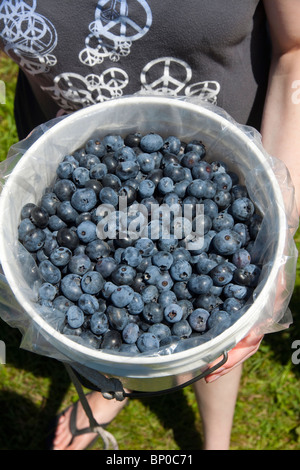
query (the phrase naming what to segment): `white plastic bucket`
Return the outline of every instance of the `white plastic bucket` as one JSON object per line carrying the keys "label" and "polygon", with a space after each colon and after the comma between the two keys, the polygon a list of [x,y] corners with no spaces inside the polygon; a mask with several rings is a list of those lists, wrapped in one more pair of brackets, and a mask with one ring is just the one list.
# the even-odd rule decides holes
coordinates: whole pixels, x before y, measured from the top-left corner
{"label": "white plastic bucket", "polygon": [[[125,387],[138,391],[155,391],[168,389],[198,375],[206,368],[208,363],[235,346],[258,320],[269,300],[269,292],[273,290],[286,241],[286,230],[280,230],[286,223],[281,192],[276,178],[261,148],[237,125],[208,107],[169,98],[153,97],[125,97],[83,109],[68,116],[53,126],[31,146],[20,160],[5,184],[0,200],[0,234],[1,262],[4,274],[16,298],[25,311],[27,318],[53,348],[53,357],[61,355],[71,362],[80,364],[94,371],[119,378]],[[86,347],[60,333],[43,319],[32,299],[22,264],[18,257],[17,230],[21,208],[28,202],[38,202],[46,187],[53,182],[57,165],[66,154],[70,154],[82,146],[89,139],[95,137],[101,138],[108,133],[118,133],[125,135],[133,130],[144,133],[155,131],[164,136],[175,135],[186,141],[197,137],[206,144],[208,160],[224,160],[235,172],[239,167],[241,180],[255,168],[258,191],[255,196],[261,210],[272,202],[274,221],[277,236],[267,262],[272,262],[272,267],[256,300],[239,320],[217,337],[199,346],[173,354],[153,357],[137,356],[131,357],[108,353]]]}

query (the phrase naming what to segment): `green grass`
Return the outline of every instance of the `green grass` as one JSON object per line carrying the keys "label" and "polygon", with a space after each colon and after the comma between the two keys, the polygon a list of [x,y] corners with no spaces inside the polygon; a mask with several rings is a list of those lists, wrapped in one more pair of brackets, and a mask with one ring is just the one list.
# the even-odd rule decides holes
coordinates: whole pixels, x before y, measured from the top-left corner
{"label": "green grass", "polygon": [[[266,335],[258,352],[245,362],[236,408],[231,445],[231,450],[300,450],[300,444],[300,365],[293,364],[291,359],[292,351],[291,346],[294,340],[300,340],[300,268],[298,263],[296,284],[290,306],[294,317],[294,323],[289,329],[275,334]],[[20,347],[21,333],[0,320],[0,339],[6,342],[6,364],[0,367],[0,450],[43,450],[49,423],[56,414],[78,398],[75,389],[70,381],[63,365],[54,359],[35,354]],[[197,407],[191,386],[184,390],[157,398],[131,399],[128,405],[108,428],[117,438],[120,449],[133,450],[194,450],[201,449],[202,429]],[[17,70],[10,60],[0,55],[0,77],[7,85],[6,105],[1,105],[0,126],[0,159],[4,159],[11,144],[17,141],[13,117],[13,95]],[[300,234],[298,230],[296,237],[298,249],[300,245]],[[97,443],[93,449],[101,449],[101,443]]]}

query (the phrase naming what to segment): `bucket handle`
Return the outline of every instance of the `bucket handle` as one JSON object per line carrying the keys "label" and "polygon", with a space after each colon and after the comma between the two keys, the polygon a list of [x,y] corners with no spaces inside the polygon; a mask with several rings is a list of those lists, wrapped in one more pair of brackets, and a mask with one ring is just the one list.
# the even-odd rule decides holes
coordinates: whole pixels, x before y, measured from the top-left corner
{"label": "bucket handle", "polygon": [[208,368],[199,375],[181,384],[166,390],[145,392],[139,391],[135,391],[125,392],[122,384],[120,380],[115,378],[108,378],[99,373],[97,375],[97,384],[88,381],[77,371],[69,365],[65,363],[65,366],[73,383],[74,383],[77,389],[79,385],[81,385],[92,390],[100,392],[106,399],[117,399],[118,401],[122,401],[127,398],[144,398],[158,396],[175,392],[188,386],[216,371],[219,368],[227,362],[228,358],[228,352],[224,350],[222,359],[218,363],[213,366]]}
{"label": "bucket handle", "polygon": [[136,391],[125,393],[124,391],[124,398],[136,398],[153,397],[175,392],[186,387],[207,376],[214,372],[226,363],[228,359],[228,352],[224,350],[222,359],[218,363],[211,367],[207,369],[199,375],[181,384],[166,390],[149,392],[134,392]]}

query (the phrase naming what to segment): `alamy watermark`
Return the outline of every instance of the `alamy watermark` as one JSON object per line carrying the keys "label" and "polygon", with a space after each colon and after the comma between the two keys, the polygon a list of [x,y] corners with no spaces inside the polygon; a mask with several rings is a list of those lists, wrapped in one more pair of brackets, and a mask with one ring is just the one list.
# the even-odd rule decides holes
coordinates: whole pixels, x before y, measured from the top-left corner
{"label": "alamy watermark", "polygon": [[185,248],[188,250],[201,250],[204,245],[204,208],[203,204],[197,204],[193,206],[186,204],[182,204],[175,203],[171,205],[152,203],[148,206],[137,202],[127,207],[127,197],[118,197],[118,205],[104,204],[99,205],[96,211],[97,221],[97,237],[103,240],[110,239],[123,239],[128,238],[136,241],[139,238],[149,238],[153,240],[166,239],[173,239],[182,240]]}
{"label": "alamy watermark", "polygon": [[5,364],[6,362],[6,346],[4,342],[5,341],[0,340],[0,364]]}
{"label": "alamy watermark", "polygon": [[294,351],[295,350],[292,355],[292,363],[295,365],[299,365],[300,363],[300,340],[294,340],[291,347]]}
{"label": "alamy watermark", "polygon": [[0,104],[5,104],[6,102],[6,86],[4,81],[0,80]]}
{"label": "alamy watermark", "polygon": [[296,90],[294,91],[293,91],[291,99],[293,104],[300,104],[300,80],[294,80],[292,84],[292,89]]}

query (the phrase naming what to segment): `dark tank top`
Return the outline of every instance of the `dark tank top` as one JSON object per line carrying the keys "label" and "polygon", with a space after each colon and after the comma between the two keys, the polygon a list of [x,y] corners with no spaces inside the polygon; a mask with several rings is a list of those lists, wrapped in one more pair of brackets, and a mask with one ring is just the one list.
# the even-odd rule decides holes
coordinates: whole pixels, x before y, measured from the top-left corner
{"label": "dark tank top", "polygon": [[20,66],[15,103],[15,117],[20,138],[25,137],[35,126],[64,112],[68,113],[93,104],[143,91],[181,97],[198,96],[225,109],[238,123],[251,125],[259,129],[267,82],[270,56],[270,47],[263,3],[257,0],[87,0],[62,1],[58,0],[7,0],[0,3],[0,47]]}

